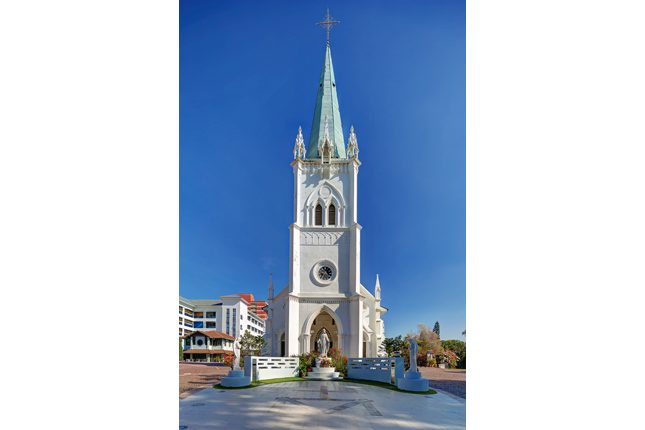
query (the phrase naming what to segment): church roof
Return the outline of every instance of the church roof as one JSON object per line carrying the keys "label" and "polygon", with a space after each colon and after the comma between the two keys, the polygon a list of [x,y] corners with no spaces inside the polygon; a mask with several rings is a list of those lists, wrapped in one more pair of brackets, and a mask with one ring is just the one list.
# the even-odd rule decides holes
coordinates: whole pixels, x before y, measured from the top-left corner
{"label": "church roof", "polygon": [[327,116],[329,138],[331,139],[334,146],[333,158],[346,158],[345,147],[341,120],[338,103],[334,72],[329,44],[327,43],[319,84],[314,115],[311,132],[306,155],[306,159],[315,158],[320,158],[318,147],[323,138],[325,130],[325,119]]}

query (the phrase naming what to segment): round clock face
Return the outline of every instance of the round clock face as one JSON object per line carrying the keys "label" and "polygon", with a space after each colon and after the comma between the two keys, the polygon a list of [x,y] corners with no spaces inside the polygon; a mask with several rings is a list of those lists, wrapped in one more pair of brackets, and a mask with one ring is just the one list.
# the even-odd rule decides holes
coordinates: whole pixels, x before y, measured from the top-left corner
{"label": "round clock face", "polygon": [[333,273],[331,268],[327,266],[321,266],[318,270],[318,276],[321,280],[326,281],[330,280],[332,276]]}

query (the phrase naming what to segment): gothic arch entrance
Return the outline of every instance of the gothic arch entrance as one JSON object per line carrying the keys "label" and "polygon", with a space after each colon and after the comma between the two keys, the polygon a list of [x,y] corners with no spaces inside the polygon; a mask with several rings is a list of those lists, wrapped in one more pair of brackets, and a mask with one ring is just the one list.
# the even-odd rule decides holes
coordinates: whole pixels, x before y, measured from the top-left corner
{"label": "gothic arch entrance", "polygon": [[310,330],[310,340],[309,351],[314,351],[319,349],[317,343],[324,328],[327,332],[330,340],[330,348],[339,348],[338,334],[340,333],[336,319],[327,312],[326,311],[322,311],[313,319]]}

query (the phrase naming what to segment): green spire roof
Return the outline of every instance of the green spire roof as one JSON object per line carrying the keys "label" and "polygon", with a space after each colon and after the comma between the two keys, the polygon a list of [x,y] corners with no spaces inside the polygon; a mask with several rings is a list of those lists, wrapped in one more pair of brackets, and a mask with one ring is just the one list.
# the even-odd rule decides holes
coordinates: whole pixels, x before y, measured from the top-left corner
{"label": "green spire roof", "polygon": [[318,148],[319,142],[322,142],[325,129],[325,118],[327,116],[329,137],[334,145],[334,158],[346,158],[345,147],[336,89],[335,80],[329,44],[327,44],[325,54],[318,90],[316,104],[310,137],[306,156],[308,159],[313,158],[320,158]]}

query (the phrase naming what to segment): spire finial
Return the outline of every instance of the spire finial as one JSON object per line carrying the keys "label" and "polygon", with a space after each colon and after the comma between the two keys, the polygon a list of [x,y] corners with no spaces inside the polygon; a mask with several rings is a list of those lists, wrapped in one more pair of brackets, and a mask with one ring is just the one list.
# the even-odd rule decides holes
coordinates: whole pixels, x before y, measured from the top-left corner
{"label": "spire finial", "polygon": [[334,19],[329,15],[329,9],[327,9],[327,13],[325,21],[318,23],[315,24],[317,25],[321,25],[326,28],[327,34],[327,45],[329,45],[329,32],[332,26],[340,22],[332,20]]}

